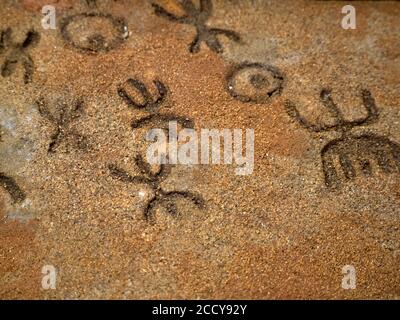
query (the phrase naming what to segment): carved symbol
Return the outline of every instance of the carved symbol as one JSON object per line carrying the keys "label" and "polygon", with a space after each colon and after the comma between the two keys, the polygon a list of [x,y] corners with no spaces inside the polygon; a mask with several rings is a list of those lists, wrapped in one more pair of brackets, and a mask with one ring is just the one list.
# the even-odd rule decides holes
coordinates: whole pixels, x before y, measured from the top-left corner
{"label": "carved symbol", "polygon": [[133,121],[131,125],[132,129],[135,129],[143,127],[148,124],[152,123],[158,127],[159,128],[166,130],[168,130],[168,123],[171,121],[175,121],[183,127],[193,129],[194,127],[194,123],[191,119],[184,117],[179,116],[172,114],[151,114],[149,115],[144,117],[136,121]]}
{"label": "carved symbol", "polygon": [[[18,185],[13,178],[7,176],[2,172],[0,172],[0,186],[4,188],[10,195],[13,202],[14,203],[19,203],[25,200],[26,196],[25,194]],[[0,142],[1,140],[1,134],[0,136]]]}
{"label": "carved symbol", "polygon": [[[107,52],[119,46],[128,36],[128,30],[124,19],[120,18],[116,18],[109,14],[96,13],[90,12],[92,13],[83,13],[67,17],[61,21],[61,34],[64,40],[73,47],[83,52],[92,53]],[[86,26],[84,31],[78,30],[78,27]],[[99,30],[103,30],[102,34]]]}
{"label": "carved symbol", "polygon": [[[293,103],[289,101],[284,102],[288,114],[304,127],[313,132],[337,131],[341,133],[341,137],[331,141],[324,146],[321,151],[321,156],[326,186],[330,188],[339,188],[343,181],[354,179],[358,172],[367,175],[373,174],[373,168],[378,168],[386,173],[400,172],[400,145],[384,137],[370,133],[359,135],[355,135],[350,132],[352,128],[359,126],[372,124],[378,120],[379,114],[374,99],[369,91],[365,89],[361,90],[361,97],[367,112],[367,116],[365,118],[352,121],[345,120],[343,115],[331,97],[331,91],[328,89],[322,89],[320,96],[320,100],[330,114],[337,122],[332,125],[319,125],[313,124],[300,115],[299,111]],[[335,159],[338,159],[342,174],[340,175],[335,166]]]}
{"label": "carved symbol", "polygon": [[132,86],[138,90],[143,98],[144,102],[141,104],[135,101],[130,97],[125,89],[121,85],[118,89],[118,93],[125,101],[129,107],[137,109],[143,109],[149,112],[153,112],[157,110],[164,101],[167,94],[167,90],[163,83],[157,80],[152,81],[156,87],[158,91],[159,95],[158,97],[154,99],[149,92],[143,82],[139,80],[133,79],[131,78],[126,81],[130,86]]}
{"label": "carved symbol", "polygon": [[8,52],[3,63],[1,67],[1,74],[3,77],[7,77],[13,74],[15,71],[18,63],[21,63],[25,71],[24,76],[24,83],[26,84],[32,81],[32,77],[34,70],[34,63],[31,57],[28,52],[28,49],[36,46],[40,39],[40,34],[33,30],[27,31],[24,41],[20,43],[16,43],[12,41],[12,28],[8,28],[2,31],[0,37],[0,55],[7,51]]}
{"label": "carved symbol", "polygon": [[234,67],[228,74],[226,78],[226,88],[230,95],[236,99],[243,102],[266,102],[272,97],[281,94],[283,86],[284,76],[277,68],[259,63],[254,63],[244,62]]}
{"label": "carved symbol", "polygon": [[81,135],[71,128],[71,123],[81,116],[83,107],[83,101],[79,99],[75,101],[70,105],[63,101],[58,100],[53,111],[49,108],[48,104],[43,99],[39,99],[36,103],[41,116],[50,122],[55,127],[54,132],[51,137],[51,141],[48,148],[48,153],[54,153],[64,140],[67,140],[67,142],[72,143],[75,148],[83,150],[87,148],[87,141],[86,137]]}
{"label": "carved symbol", "polygon": [[176,204],[174,200],[179,199],[186,199],[193,202],[198,208],[204,208],[204,201],[201,196],[195,193],[184,191],[171,191],[167,192],[162,189],[160,185],[165,179],[169,175],[171,166],[161,165],[158,171],[154,173],[151,170],[150,166],[144,161],[140,155],[135,158],[135,162],[142,174],[141,176],[132,176],[123,170],[114,165],[109,165],[110,172],[113,177],[125,182],[130,183],[146,184],[151,187],[154,193],[152,197],[147,202],[143,212],[145,219],[151,222],[154,222],[154,216],[157,205],[163,205],[167,212],[173,216],[177,216],[178,212]]}
{"label": "carved symbol", "polygon": [[154,80],[153,82],[158,92],[158,96],[155,98],[151,95],[144,83],[139,80],[130,78],[125,83],[135,88],[141,96],[143,101],[142,103],[138,102],[125,90],[123,85],[118,86],[118,95],[123,98],[128,107],[135,109],[144,110],[148,112],[148,115],[136,121],[132,121],[131,127],[134,129],[140,128],[150,123],[156,124],[160,126],[164,124],[168,124],[169,121],[174,121],[186,128],[193,128],[194,124],[191,119],[172,114],[158,114],[159,109],[167,97],[168,91],[165,85],[160,80]]}
{"label": "carved symbol", "polygon": [[97,0],[85,0],[86,3],[89,8],[95,8],[97,5]]}
{"label": "carved symbol", "polygon": [[4,173],[0,172],[0,186],[1,186],[10,194],[11,198],[14,203],[19,203],[23,201],[26,197],[25,193],[22,191],[13,178],[6,176]]}
{"label": "carved symbol", "polygon": [[[125,171],[112,164],[109,165],[109,169],[112,176],[125,182],[146,184],[150,186],[155,194],[152,197],[146,204],[144,211],[144,216],[146,220],[153,221],[155,208],[161,204],[167,211],[171,215],[176,216],[178,212],[175,200],[180,198],[190,200],[199,208],[203,208],[205,202],[199,194],[186,191],[171,191],[167,192],[162,189],[160,185],[171,172],[171,165],[160,165],[158,171],[153,173],[150,167],[139,154],[135,159],[135,163],[142,172],[142,176],[131,176]],[[129,79],[125,82],[138,91],[143,101],[142,103],[138,102],[127,92],[122,85],[118,87],[118,93],[129,107],[134,109],[145,110],[148,115],[136,121],[133,121],[131,125],[132,129],[136,129],[151,124],[168,131],[168,122],[175,121],[186,128],[193,128],[194,124],[191,119],[172,114],[159,114],[158,111],[167,96],[168,91],[165,85],[159,80],[154,80],[153,82],[158,92],[157,97],[153,97],[143,82],[135,79]]]}
{"label": "carved symbol", "polygon": [[195,25],[197,33],[194,39],[189,46],[189,51],[192,53],[196,53],[200,51],[200,46],[202,42],[205,42],[208,47],[213,51],[217,53],[223,53],[223,48],[217,37],[219,35],[224,35],[228,38],[236,42],[240,42],[240,35],[234,31],[216,28],[208,28],[205,23],[211,16],[213,12],[213,5],[211,0],[200,0],[200,5],[198,9],[191,0],[184,0],[180,2],[182,8],[186,14],[180,17],[176,16],[157,4],[153,3],[152,5],[156,15],[167,19],[171,21],[183,24]]}

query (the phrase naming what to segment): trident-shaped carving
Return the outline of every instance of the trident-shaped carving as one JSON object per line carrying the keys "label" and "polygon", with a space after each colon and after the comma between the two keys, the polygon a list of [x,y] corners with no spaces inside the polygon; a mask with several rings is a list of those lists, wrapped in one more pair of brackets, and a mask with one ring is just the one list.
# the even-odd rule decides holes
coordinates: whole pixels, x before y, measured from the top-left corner
{"label": "trident-shaped carving", "polygon": [[[290,101],[286,101],[285,105],[288,115],[294,119],[301,125],[311,131],[316,132],[337,131],[341,133],[341,137],[331,141],[324,146],[321,151],[321,155],[324,175],[327,187],[332,188],[336,188],[340,186],[343,181],[354,179],[360,172],[365,175],[369,175],[373,173],[374,168],[379,169],[386,173],[398,172],[400,169],[400,145],[385,137],[370,133],[358,135],[351,133],[351,129],[360,126],[369,125],[377,121],[379,117],[379,111],[369,90],[361,89],[361,98],[367,114],[364,118],[352,121],[345,120],[343,114],[334,102],[331,96],[331,90],[327,89],[322,89],[320,95],[320,100],[326,109],[336,121],[333,125],[315,124],[311,123],[301,115],[296,106]],[[335,159],[337,159],[342,172],[336,170]]]}

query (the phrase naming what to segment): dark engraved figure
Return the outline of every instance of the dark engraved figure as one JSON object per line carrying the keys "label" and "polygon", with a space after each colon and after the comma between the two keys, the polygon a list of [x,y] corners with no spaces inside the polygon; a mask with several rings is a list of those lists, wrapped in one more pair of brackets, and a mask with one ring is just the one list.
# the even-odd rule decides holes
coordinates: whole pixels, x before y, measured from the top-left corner
{"label": "dark engraved figure", "polygon": [[97,0],[85,0],[86,3],[89,8],[95,8],[97,5]]}
{"label": "dark engraved figure", "polygon": [[109,14],[91,12],[89,13],[82,13],[67,17],[61,21],[61,34],[64,40],[73,47],[83,52],[92,53],[107,52],[119,46],[128,36],[128,29],[125,21],[121,18],[116,18]]}
{"label": "dark engraved figure", "polygon": [[154,173],[151,170],[150,166],[143,160],[141,156],[137,156],[135,162],[142,174],[141,176],[132,176],[123,170],[114,165],[109,165],[109,169],[112,176],[122,181],[130,183],[143,184],[150,186],[154,193],[146,204],[143,212],[145,219],[150,222],[154,222],[154,216],[157,205],[163,206],[167,211],[167,212],[173,216],[177,216],[178,212],[176,202],[177,199],[186,199],[191,201],[199,208],[204,208],[204,201],[200,195],[186,191],[164,191],[160,185],[170,173],[171,166],[165,165],[161,165],[158,171]]}
{"label": "dark engraved figure", "polygon": [[0,172],[0,186],[4,188],[10,195],[13,202],[15,203],[19,203],[23,201],[26,197],[25,193],[22,191],[13,178],[6,176],[4,173]]}
{"label": "dark engraved figure", "polygon": [[1,70],[1,74],[3,77],[7,77],[13,74],[16,69],[18,64],[20,63],[24,69],[24,83],[26,84],[32,82],[32,77],[34,70],[34,63],[28,51],[32,48],[36,46],[40,39],[40,34],[33,30],[27,31],[25,38],[21,43],[17,43],[12,41],[12,28],[8,28],[5,30],[1,31],[0,40],[0,54],[6,53],[4,62],[2,63]]}
{"label": "dark engraved figure", "polygon": [[83,109],[83,102],[80,98],[70,103],[64,101],[58,100],[55,105],[54,110],[50,109],[48,104],[43,99],[39,99],[36,103],[41,116],[50,122],[54,127],[54,133],[52,134],[50,143],[48,149],[48,153],[54,153],[59,146],[61,145],[63,141],[66,141],[75,148],[83,150],[87,148],[87,140],[85,136],[81,135],[71,128],[72,123],[81,116]]}
{"label": "dark engraved figure", "polygon": [[125,101],[129,107],[137,109],[143,109],[149,112],[153,112],[157,111],[161,104],[164,100],[167,94],[167,90],[163,83],[155,79],[153,82],[158,91],[158,97],[153,98],[143,82],[139,80],[130,78],[125,82],[129,85],[137,89],[142,96],[144,101],[143,103],[135,102],[129,95],[125,89],[121,85],[118,89],[118,93]]}
{"label": "dark engraved figure", "polygon": [[200,0],[200,5],[198,9],[191,0],[182,0],[180,3],[186,14],[180,17],[176,16],[157,4],[153,3],[154,10],[156,15],[163,17],[171,21],[183,24],[195,25],[197,33],[194,39],[189,46],[189,50],[191,53],[195,53],[199,52],[201,43],[205,42],[208,47],[213,51],[219,53],[223,52],[223,48],[217,37],[219,35],[224,35],[228,38],[236,42],[240,42],[240,38],[239,34],[233,31],[217,28],[211,28],[206,25],[207,20],[210,18],[213,12],[213,5],[211,0]]}
{"label": "dark engraved figure", "polygon": [[233,69],[226,75],[226,88],[230,95],[236,99],[243,102],[255,102],[257,103],[266,102],[273,96],[281,94],[283,87],[284,77],[282,73],[275,67],[259,63],[254,63],[244,62],[232,68]]}
{"label": "dark engraved figure", "polygon": [[[118,93],[120,97],[122,97],[126,104],[131,108],[141,110],[148,112],[148,115],[142,118],[137,121],[133,121],[131,125],[133,129],[139,128],[151,123],[161,126],[168,123],[170,121],[175,121],[186,128],[193,128],[194,126],[193,121],[187,118],[172,114],[159,114],[158,111],[160,107],[165,100],[168,92],[166,86],[161,81],[155,80],[153,82],[158,92],[158,96],[153,97],[142,81],[131,78],[127,80],[125,84],[118,87]],[[137,101],[130,95],[129,95],[125,86],[133,87],[139,94],[142,98],[142,102]]]}
{"label": "dark engraved figure", "polygon": [[[19,203],[25,200],[26,196],[25,194],[18,185],[13,178],[9,177],[2,172],[0,172],[0,187],[3,187],[10,195],[13,202],[14,203]],[[0,137],[1,139],[1,134]]]}
{"label": "dark engraved figure", "polygon": [[[170,173],[171,169],[171,165],[160,165],[158,171],[153,173],[149,164],[144,161],[139,154],[135,159],[136,164],[142,173],[142,175],[133,177],[123,170],[112,164],[108,166],[112,176],[125,182],[134,183],[143,183],[149,185],[155,193],[145,206],[144,212],[144,216],[147,220],[152,221],[154,217],[154,211],[158,205],[162,205],[170,215],[176,216],[178,212],[175,200],[180,198],[192,201],[197,207],[202,208],[204,204],[202,197],[194,193],[185,191],[171,191],[167,192],[162,189],[160,185]],[[132,122],[131,127],[134,129],[144,127],[150,124],[168,131],[168,127],[169,121],[175,121],[185,128],[194,128],[193,120],[183,117],[173,114],[158,114],[159,109],[165,100],[167,96],[168,91],[165,85],[159,80],[154,80],[153,82],[157,91],[156,97],[151,94],[143,82],[135,79],[128,79],[124,85],[119,86],[118,93],[130,108],[147,111],[148,115],[136,121]],[[140,102],[135,100],[124,87],[126,85],[136,90],[141,97]]]}
{"label": "dark engraved figure", "polygon": [[[304,127],[313,132],[321,132],[334,130],[341,133],[341,137],[331,141],[324,146],[321,151],[322,163],[326,186],[330,188],[339,188],[343,181],[354,179],[357,174],[371,175],[375,169],[379,169],[385,173],[400,172],[400,145],[385,137],[370,133],[356,135],[351,133],[352,128],[359,126],[372,124],[378,120],[379,116],[378,110],[373,97],[369,91],[365,89],[361,90],[361,96],[367,115],[365,118],[352,121],[348,121],[344,119],[343,115],[331,97],[331,91],[328,89],[322,89],[320,96],[320,100],[330,114],[337,122],[332,125],[317,125],[311,123],[301,116],[295,105],[287,100],[285,104],[287,113]],[[341,172],[337,170],[334,159],[338,159],[339,167],[341,168]]]}

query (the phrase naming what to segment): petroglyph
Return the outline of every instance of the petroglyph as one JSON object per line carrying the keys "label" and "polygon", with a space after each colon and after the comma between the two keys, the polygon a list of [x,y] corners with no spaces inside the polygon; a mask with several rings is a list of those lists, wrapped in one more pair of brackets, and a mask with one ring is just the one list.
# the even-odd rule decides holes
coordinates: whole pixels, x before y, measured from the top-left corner
{"label": "petroglyph", "polygon": [[84,136],[76,132],[76,130],[71,127],[72,123],[82,115],[83,109],[83,99],[78,99],[74,101],[69,101],[59,100],[54,104],[54,108],[51,109],[48,103],[42,98],[35,102],[41,116],[54,126],[54,132],[51,136],[51,140],[49,144],[48,151],[49,153],[53,153],[63,144],[67,145],[67,152],[69,151],[68,146],[71,145],[76,149],[85,150],[87,147],[87,138]]}
{"label": "petroglyph", "polygon": [[203,42],[213,51],[217,53],[223,53],[223,48],[217,36],[223,35],[235,42],[240,42],[241,39],[238,33],[230,30],[215,28],[211,28],[206,25],[206,23],[213,13],[213,4],[211,0],[200,0],[200,5],[198,9],[191,0],[184,0],[179,3],[185,12],[184,16],[177,16],[169,12],[158,4],[154,3],[152,4],[156,15],[178,23],[192,25],[196,28],[196,36],[190,44],[188,49],[192,53],[199,53],[201,43]]}
{"label": "petroglyph", "polygon": [[94,12],[89,12],[68,16],[61,21],[61,35],[65,42],[71,46],[83,52],[90,53],[104,53],[116,48],[129,36],[127,25],[124,19],[115,17],[109,14]]}
{"label": "petroglyph", "polygon": [[176,200],[181,199],[185,199],[191,201],[194,205],[200,209],[204,207],[204,201],[201,195],[192,192],[184,191],[164,191],[161,187],[161,183],[167,178],[171,171],[171,165],[160,165],[158,171],[152,172],[151,168],[147,162],[139,155],[135,159],[135,163],[143,175],[137,176],[132,176],[127,172],[112,164],[108,167],[111,175],[115,178],[127,183],[142,184],[148,185],[152,189],[153,194],[149,200],[145,204],[143,212],[145,219],[150,222],[154,222],[155,210],[160,205],[166,209],[168,214],[174,216],[178,216],[178,210]]}
{"label": "petroglyph", "polygon": [[370,133],[358,135],[351,133],[351,129],[360,126],[368,125],[377,121],[379,117],[379,113],[373,97],[369,91],[365,89],[361,90],[361,98],[367,114],[364,118],[351,121],[345,120],[342,113],[333,100],[331,96],[331,90],[327,89],[322,89],[320,95],[320,100],[328,112],[336,121],[333,125],[315,124],[311,123],[300,114],[295,104],[290,101],[285,102],[287,113],[301,125],[310,131],[315,132],[337,131],[341,134],[340,138],[331,141],[324,146],[321,151],[321,157],[325,182],[327,188],[338,188],[346,181],[354,179],[357,175],[371,175],[377,170],[388,173],[400,172],[400,145],[385,137]]}
{"label": "petroglyph", "polygon": [[280,95],[283,89],[284,77],[282,73],[275,67],[259,63],[254,63],[244,62],[232,68],[233,69],[226,75],[226,88],[230,95],[236,99],[243,102],[254,102],[258,103],[267,102],[272,96]]}
{"label": "petroglyph", "polygon": [[23,41],[19,43],[12,41],[12,28],[8,28],[5,30],[1,31],[0,40],[0,55],[5,54],[5,59],[1,66],[1,75],[4,77],[8,77],[12,75],[16,70],[18,64],[21,64],[24,70],[24,83],[27,84],[31,82],[34,71],[34,62],[30,54],[29,55],[29,50],[37,45],[40,39],[40,34],[33,30],[27,32]]}

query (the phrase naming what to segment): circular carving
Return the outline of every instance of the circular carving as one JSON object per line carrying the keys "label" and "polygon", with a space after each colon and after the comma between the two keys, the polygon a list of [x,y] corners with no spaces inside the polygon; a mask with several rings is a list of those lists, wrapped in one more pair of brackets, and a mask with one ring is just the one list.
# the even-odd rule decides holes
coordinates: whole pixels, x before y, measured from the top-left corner
{"label": "circular carving", "polygon": [[65,18],[61,23],[61,35],[66,42],[73,47],[81,51],[90,53],[107,52],[119,46],[128,36],[128,30],[125,21],[121,18],[116,18],[109,14],[95,13],[81,13]]}
{"label": "circular carving", "polygon": [[282,91],[284,78],[283,74],[276,68],[272,66],[259,63],[251,63],[245,62],[234,67],[226,77],[227,89],[232,97],[243,102],[265,102],[275,95],[279,95]]}

